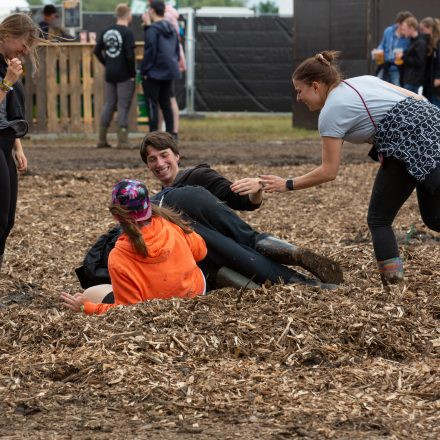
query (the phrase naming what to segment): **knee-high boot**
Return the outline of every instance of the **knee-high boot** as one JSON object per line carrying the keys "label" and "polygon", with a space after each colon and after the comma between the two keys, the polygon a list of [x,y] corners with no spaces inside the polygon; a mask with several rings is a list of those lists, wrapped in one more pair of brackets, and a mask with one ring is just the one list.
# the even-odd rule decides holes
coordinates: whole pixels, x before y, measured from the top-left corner
{"label": "knee-high boot", "polygon": [[403,282],[404,278],[403,269],[403,263],[401,257],[396,257],[386,260],[378,261],[378,266],[381,279],[383,286],[385,287],[389,285],[396,284]]}
{"label": "knee-high boot", "polygon": [[255,248],[259,253],[283,264],[300,266],[313,274],[325,283],[339,284],[343,282],[343,272],[340,266],[336,261],[321,255],[317,254],[310,250],[298,247],[283,240],[270,236],[260,239],[256,244]]}
{"label": "knee-high boot", "polygon": [[216,276],[215,287],[218,288],[227,287],[251,289],[255,289],[260,286],[254,282],[250,279],[239,273],[227,267],[223,266],[218,271]]}

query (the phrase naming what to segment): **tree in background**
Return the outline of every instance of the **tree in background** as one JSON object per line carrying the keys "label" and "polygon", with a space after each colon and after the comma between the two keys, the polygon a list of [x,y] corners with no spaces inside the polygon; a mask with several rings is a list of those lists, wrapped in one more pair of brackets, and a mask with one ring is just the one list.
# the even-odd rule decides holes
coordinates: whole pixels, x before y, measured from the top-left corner
{"label": "tree in background", "polygon": [[278,14],[279,9],[277,5],[274,1],[268,0],[264,2],[260,2],[258,6],[258,10],[260,14]]}
{"label": "tree in background", "polygon": [[[178,7],[188,7],[199,8],[204,6],[208,6],[241,7],[245,6],[246,0],[178,0]],[[82,7],[83,11],[110,12],[114,12],[114,8],[118,1],[114,0],[82,0]],[[43,9],[43,4],[42,0],[29,0],[29,4],[32,6],[41,6]],[[54,1],[53,4],[57,6],[61,5],[61,0]],[[130,0],[125,1],[130,4]]]}

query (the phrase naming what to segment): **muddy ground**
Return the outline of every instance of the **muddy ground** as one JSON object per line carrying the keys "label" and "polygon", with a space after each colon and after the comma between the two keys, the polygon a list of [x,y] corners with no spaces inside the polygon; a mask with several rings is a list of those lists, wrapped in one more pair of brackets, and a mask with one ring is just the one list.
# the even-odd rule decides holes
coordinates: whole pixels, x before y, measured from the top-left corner
{"label": "muddy ground", "polygon": [[[318,164],[321,157],[321,143],[317,140],[306,139],[295,141],[276,141],[247,143],[235,142],[188,142],[182,141],[179,145],[183,165],[199,164],[201,160],[214,164],[258,165],[267,166],[298,165],[308,163]],[[27,150],[32,171],[43,172],[61,170],[84,170],[114,168],[129,168],[138,167],[142,164],[139,153],[140,138],[130,139],[134,149],[124,150],[115,148],[109,149],[100,149],[94,148],[92,139],[86,142],[78,141],[48,140],[41,138],[29,139],[24,143],[33,146]],[[347,143],[344,147],[344,163],[365,163],[368,159],[365,154],[369,151],[369,145],[360,146]]]}
{"label": "muddy ground", "polygon": [[[394,223],[406,269],[406,283],[385,292],[377,274],[365,219],[368,198],[377,165],[366,160],[367,146],[345,146],[343,166],[336,182],[291,194],[268,195],[259,211],[241,215],[255,227],[337,259],[344,268],[344,285],[333,292],[302,286],[267,286],[244,292],[226,288],[193,300],[157,301],[114,309],[104,316],[90,317],[63,311],[58,302],[59,292],[80,289],[73,272],[91,243],[113,224],[106,208],[112,185],[122,177],[144,178],[152,191],[160,189],[140,164],[137,150],[98,150],[81,142],[63,143],[32,139],[25,142],[31,173],[21,177],[16,224],[9,240],[0,285],[0,439],[236,439],[432,439],[440,437],[440,256],[439,237],[422,224],[414,195],[410,198]],[[194,143],[181,146],[184,165],[207,160],[231,179],[265,172],[294,177],[319,163],[320,145],[316,140],[278,143]]]}

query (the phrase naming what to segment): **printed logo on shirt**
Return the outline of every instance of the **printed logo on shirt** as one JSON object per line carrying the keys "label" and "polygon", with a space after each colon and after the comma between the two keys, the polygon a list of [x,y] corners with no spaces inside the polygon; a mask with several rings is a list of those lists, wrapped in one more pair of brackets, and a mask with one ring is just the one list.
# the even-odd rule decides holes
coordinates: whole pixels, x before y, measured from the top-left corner
{"label": "printed logo on shirt", "polygon": [[122,48],[122,37],[119,31],[115,29],[111,29],[106,31],[103,36],[103,40],[106,50],[105,52],[108,57],[112,58],[116,58],[121,54]]}

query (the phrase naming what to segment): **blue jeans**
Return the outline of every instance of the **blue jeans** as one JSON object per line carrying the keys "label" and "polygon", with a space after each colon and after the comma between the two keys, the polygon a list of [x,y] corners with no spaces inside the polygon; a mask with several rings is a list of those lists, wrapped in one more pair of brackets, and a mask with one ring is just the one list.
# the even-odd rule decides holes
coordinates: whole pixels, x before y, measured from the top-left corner
{"label": "blue jeans", "polygon": [[415,93],[418,93],[420,87],[419,85],[415,85],[406,83],[404,84],[404,88]]}
{"label": "blue jeans", "polygon": [[379,71],[378,76],[379,78],[383,80],[391,83],[395,85],[400,86],[400,74],[398,70],[394,70],[391,66],[388,71],[386,73],[383,69]]}

